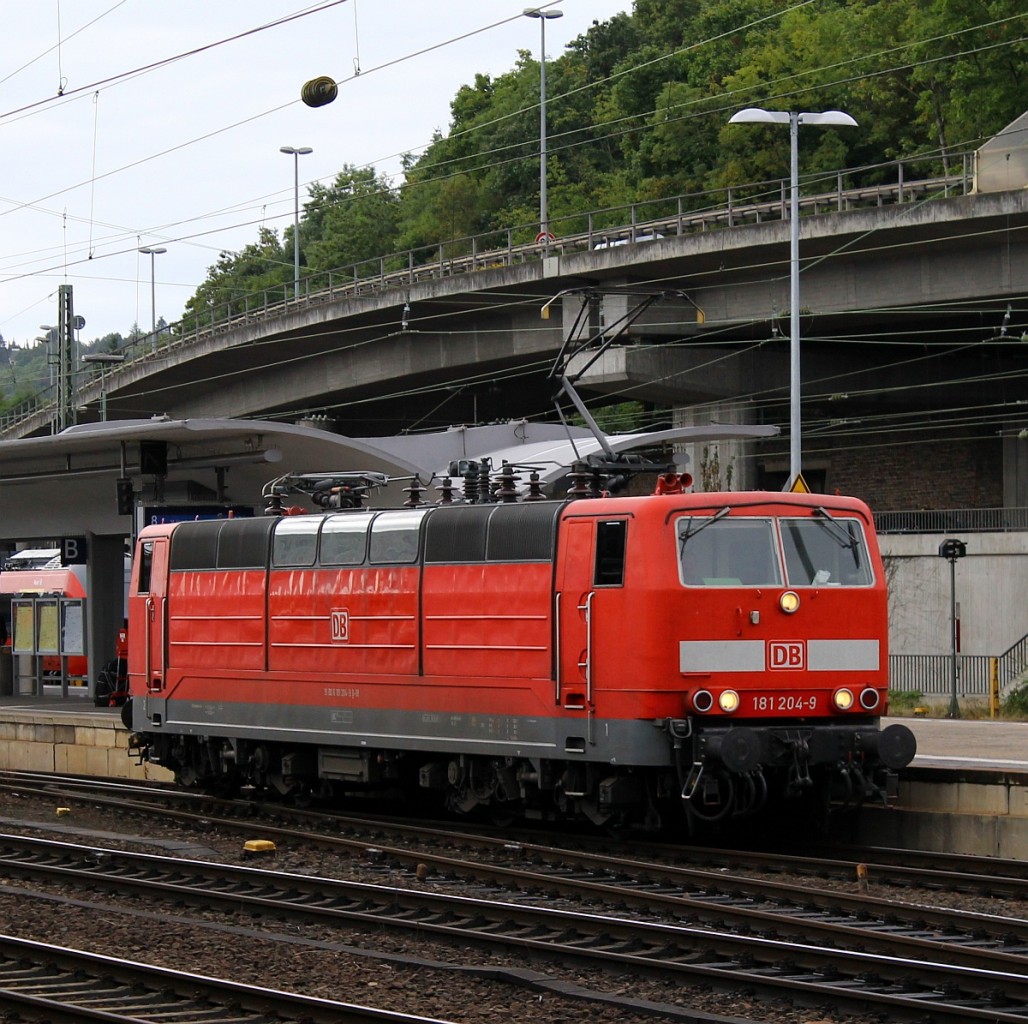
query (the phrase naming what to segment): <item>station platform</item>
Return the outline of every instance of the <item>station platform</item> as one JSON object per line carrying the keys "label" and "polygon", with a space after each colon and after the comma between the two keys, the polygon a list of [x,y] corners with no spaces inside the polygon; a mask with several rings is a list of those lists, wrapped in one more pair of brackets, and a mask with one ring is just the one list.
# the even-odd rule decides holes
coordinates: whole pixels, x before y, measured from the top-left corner
{"label": "station platform", "polygon": [[[907,725],[916,736],[918,751],[913,763],[901,772],[898,799],[888,807],[865,806],[848,838],[863,844],[945,851],[1028,860],[1028,721],[892,718]],[[54,771],[92,776],[170,781],[170,772],[150,764],[140,765],[128,754],[128,733],[122,725],[119,708],[97,708],[86,696],[7,695],[0,697],[0,770]]]}

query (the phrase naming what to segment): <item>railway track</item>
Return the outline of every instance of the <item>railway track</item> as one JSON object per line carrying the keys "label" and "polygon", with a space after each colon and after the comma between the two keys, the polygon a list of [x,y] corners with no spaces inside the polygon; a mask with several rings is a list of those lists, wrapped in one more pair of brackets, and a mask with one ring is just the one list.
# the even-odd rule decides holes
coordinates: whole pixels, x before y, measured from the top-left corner
{"label": "railway track", "polygon": [[[355,929],[400,929],[444,942],[473,943],[485,948],[665,976],[716,986],[741,987],[866,1010],[875,1007],[897,1020],[1028,1022],[1028,960],[1024,955],[904,938],[901,952],[843,949],[818,938],[819,921],[805,921],[813,938],[788,940],[716,927],[633,919],[609,913],[587,913],[442,893],[435,890],[352,882],[244,867],[5,836],[0,838],[0,868],[8,875],[146,895],[153,899],[309,921]],[[723,904],[719,908],[722,918],[730,921],[739,909]],[[864,934],[864,943],[880,945]]]}
{"label": "railway track", "polygon": [[[568,900],[700,925],[728,926],[743,934],[820,941],[847,948],[916,957],[950,945],[962,963],[984,969],[1017,965],[1028,953],[1028,922],[1013,917],[1005,907],[1001,915],[902,904],[863,892],[850,892],[739,874],[736,861],[742,856],[744,865],[781,872],[793,860],[773,855],[739,855],[733,851],[701,852],[706,869],[628,859],[621,855],[594,853],[403,824],[315,815],[316,822],[357,832],[356,838],[260,824],[261,834],[286,843],[316,843],[358,859],[362,870],[386,879],[430,877],[435,888],[486,886],[496,897],[524,900],[524,893],[538,893],[543,901]],[[1024,897],[1026,879],[921,869],[928,886]],[[174,811],[182,822],[208,828],[253,830],[254,823]],[[867,885],[871,870],[865,866],[862,883],[855,876],[853,862],[827,861],[833,871],[845,871],[852,886]],[[824,874],[825,862],[802,857],[804,868]],[[455,845],[462,856],[433,852],[431,845]],[[876,868],[872,877],[891,877],[892,868]],[[162,805],[169,794],[161,790],[157,798]]]}
{"label": "railway track", "polygon": [[[455,850],[489,852],[517,847],[527,856],[577,858],[582,865],[619,863],[622,843],[574,834],[560,838],[561,845],[539,842],[539,833],[519,829],[493,834],[469,831],[469,826],[375,815],[320,812],[274,803],[220,799],[167,786],[45,773],[0,771],[0,790],[73,798],[142,814],[159,812],[162,818],[177,817],[184,822],[214,821],[221,827],[252,828],[258,820],[264,830],[277,828],[279,822],[292,822],[302,833],[285,826],[280,834],[290,836],[304,835],[308,840],[344,846],[351,834],[360,848],[370,835],[372,841],[394,846],[406,843],[423,846],[427,838],[452,845]],[[819,856],[808,855],[817,849],[806,843],[803,854],[661,843],[630,839],[633,854],[648,856],[653,870],[662,865],[711,871],[749,871],[763,875],[806,875],[813,879],[857,880],[900,889],[928,889],[1028,901],[1028,878],[1022,861],[939,852],[877,848],[860,849],[825,847]]]}
{"label": "railway track", "polygon": [[108,1024],[238,1024],[266,1024],[270,1021],[301,1024],[446,1024],[439,1020],[273,990],[35,942],[0,934],[0,1007],[17,1012],[21,1019],[78,1024],[88,1021],[102,1021]]}

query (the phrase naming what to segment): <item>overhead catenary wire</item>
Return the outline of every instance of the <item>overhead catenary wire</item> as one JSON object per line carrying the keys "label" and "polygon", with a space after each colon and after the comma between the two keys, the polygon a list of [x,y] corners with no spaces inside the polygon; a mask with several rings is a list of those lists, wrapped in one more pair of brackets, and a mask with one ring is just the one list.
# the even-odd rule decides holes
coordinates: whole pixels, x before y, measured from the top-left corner
{"label": "overhead catenary wire", "polygon": [[[172,147],[172,148],[165,150],[163,150],[160,154],[156,154],[148,159],[154,159],[158,156],[162,156],[174,151],[174,149],[178,148],[182,148],[180,147]],[[231,130],[232,127],[236,127],[240,124],[247,123],[247,121],[252,119],[245,119],[247,120],[241,122],[237,122],[233,125],[228,127],[228,128],[221,130]],[[409,188],[412,187],[416,187],[419,185],[427,183],[425,182],[418,182],[413,184],[409,184],[405,187]],[[195,141],[200,141],[204,138],[207,138],[214,134],[218,134],[216,133],[209,133],[208,135],[200,137],[200,139],[196,140],[192,140]],[[113,174],[115,174],[122,170],[127,169],[125,168],[119,168],[112,171],[108,173]],[[320,5],[312,9],[316,11],[321,9],[325,5]],[[559,142],[554,145],[555,150],[560,148],[559,147]],[[227,226],[223,228],[225,229],[223,230],[228,230],[231,228]],[[182,146],[183,146],[187,145],[192,143],[183,143]],[[955,35],[960,33],[952,33],[948,35]],[[418,53],[427,52],[423,50],[422,51],[418,51]],[[388,64],[384,65],[382,65],[379,67],[389,66]],[[135,166],[138,164],[133,164],[131,165],[126,165],[129,166]],[[796,5],[799,6],[805,6],[805,4],[799,4],[801,5]],[[961,30],[964,31],[970,31],[970,29],[964,29],[966,30]],[[3,216],[2,211],[0,211],[0,216]],[[953,55],[948,55],[947,58],[948,59]],[[255,117],[258,117],[263,115],[255,115]],[[494,23],[497,24],[502,24],[502,22],[498,23]],[[487,26],[487,28],[492,27],[494,26]],[[696,44],[693,45],[702,45],[698,43]],[[910,43],[912,44],[907,44],[910,45],[914,45],[914,43]],[[273,24],[273,25],[278,23],[270,23]],[[47,198],[51,198],[52,196],[50,197],[44,197]],[[976,28],[981,26],[975,26]],[[944,38],[942,37],[936,37],[939,38]],[[406,58],[400,58],[403,59],[408,59]],[[436,179],[430,179],[433,180],[438,180]],[[56,194],[54,195],[58,194],[60,193],[54,193]],[[302,12],[305,13],[309,13],[307,12]],[[679,51],[674,51],[677,52],[681,52]],[[394,62],[389,62],[392,63],[396,63]],[[78,187],[76,186],[71,186],[74,187]],[[732,31],[736,31],[738,30],[734,30]],[[235,38],[237,37],[233,37],[231,38]],[[464,37],[460,37],[458,38],[462,38]],[[440,44],[438,45],[442,45],[444,44]],[[277,108],[275,109],[279,109],[281,108]],[[484,31],[485,29],[481,30]],[[790,10],[792,9],[791,7]],[[824,84],[823,82],[822,85]],[[531,108],[526,108],[529,109]],[[150,232],[145,232],[148,233]]]}
{"label": "overhead catenary wire", "polygon": [[867,250],[870,251],[874,251],[872,250]]}

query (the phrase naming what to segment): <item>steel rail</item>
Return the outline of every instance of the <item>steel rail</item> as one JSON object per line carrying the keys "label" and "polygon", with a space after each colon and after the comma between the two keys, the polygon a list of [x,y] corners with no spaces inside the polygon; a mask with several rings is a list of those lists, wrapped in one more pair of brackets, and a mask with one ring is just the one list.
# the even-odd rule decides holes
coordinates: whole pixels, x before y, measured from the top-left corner
{"label": "steel rail", "polygon": [[168,968],[0,935],[0,1005],[36,1019],[73,1022],[100,1021],[109,1024],[139,1024],[140,1020],[158,1024],[187,1024],[191,1021],[202,1021],[206,1024],[266,1024],[271,1019],[282,1022],[338,1024],[448,1024],[437,1019],[335,1001],[172,970]]}
{"label": "steel rail", "polygon": [[767,991],[802,993],[862,1007],[888,1007],[891,1013],[917,1013],[932,1020],[1028,1022],[1028,983],[1023,958],[1016,958],[1017,970],[977,969],[958,963],[952,950],[934,950],[940,960],[843,950],[703,928],[491,901],[429,891],[353,882],[205,862],[31,840],[4,840],[5,847],[20,846],[21,858],[8,849],[0,864],[8,874],[45,875],[209,906],[214,902],[261,912],[286,910],[302,918],[359,927],[393,926],[444,939],[586,961],[595,961],[663,974],[681,974],[713,984],[756,985]]}

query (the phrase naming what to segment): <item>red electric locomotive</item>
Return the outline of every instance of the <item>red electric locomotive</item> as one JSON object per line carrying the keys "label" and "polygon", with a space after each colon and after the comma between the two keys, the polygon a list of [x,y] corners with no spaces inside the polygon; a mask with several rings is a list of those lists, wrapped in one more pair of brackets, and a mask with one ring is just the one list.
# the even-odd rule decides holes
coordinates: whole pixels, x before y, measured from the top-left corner
{"label": "red electric locomotive", "polygon": [[[691,824],[753,813],[787,795],[814,794],[826,802],[882,796],[916,752],[913,734],[901,724],[880,728],[888,685],[886,586],[870,513],[857,499],[824,495],[743,492],[436,504],[172,524],[146,528],[138,539],[130,596],[130,702],[123,714],[140,757],[173,770],[179,782],[213,788],[245,786],[296,794],[398,790],[436,794],[454,811],[653,827],[684,817]],[[672,475],[657,490],[677,492]]]}

